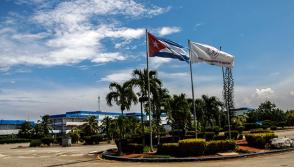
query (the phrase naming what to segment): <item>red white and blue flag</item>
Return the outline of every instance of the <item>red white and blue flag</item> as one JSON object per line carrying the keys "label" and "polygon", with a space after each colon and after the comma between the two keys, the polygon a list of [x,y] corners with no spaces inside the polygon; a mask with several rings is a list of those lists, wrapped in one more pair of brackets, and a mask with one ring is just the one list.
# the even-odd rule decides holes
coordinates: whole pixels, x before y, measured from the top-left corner
{"label": "red white and blue flag", "polygon": [[187,53],[184,49],[184,47],[172,41],[155,37],[155,36],[150,33],[147,33],[148,39],[149,53],[149,57],[155,57],[172,58],[177,59],[183,61],[189,62],[189,56],[188,58]]}

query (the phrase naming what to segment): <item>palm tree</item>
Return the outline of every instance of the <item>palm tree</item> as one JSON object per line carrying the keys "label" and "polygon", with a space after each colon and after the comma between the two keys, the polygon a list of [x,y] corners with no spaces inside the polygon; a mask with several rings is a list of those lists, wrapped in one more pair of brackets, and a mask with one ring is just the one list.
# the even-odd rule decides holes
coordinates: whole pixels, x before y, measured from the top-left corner
{"label": "palm tree", "polygon": [[203,113],[204,112],[202,116],[204,117],[204,119],[203,126],[205,130],[205,128],[208,122],[211,125],[209,126],[213,126],[213,121],[219,125],[220,127],[220,122],[219,118],[221,110],[221,108],[223,105],[223,103],[216,97],[215,96],[209,97],[206,95],[202,95],[202,99],[204,103],[203,109]]}
{"label": "palm tree", "polygon": [[46,136],[50,135],[51,132],[52,134],[52,128],[51,124],[52,122],[49,117],[49,115],[45,115],[43,116],[42,117],[42,121],[40,123],[43,129],[44,135]]}
{"label": "palm tree", "polygon": [[[148,99],[147,94],[148,96],[148,73],[147,69],[139,70],[140,69],[135,69],[133,72],[132,77],[133,75],[132,79],[127,83],[133,87],[139,88],[139,92],[138,93],[140,105],[141,113],[141,127],[143,144],[144,146],[144,123],[143,116],[144,118],[143,111],[143,105]],[[157,90],[161,85],[161,81],[157,78],[157,74],[156,71],[149,71],[149,78],[151,95],[153,95],[157,94]],[[146,104],[145,108],[146,110],[147,105]],[[147,111],[147,110],[144,111],[148,112]]]}
{"label": "palm tree", "polygon": [[81,128],[84,135],[85,136],[89,136],[97,134],[99,130],[98,121],[97,121],[95,116],[91,116],[86,119],[86,123],[82,125],[82,128]]}
{"label": "palm tree", "polygon": [[116,105],[120,106],[121,112],[123,117],[123,111],[125,110],[129,110],[133,102],[133,104],[137,104],[137,100],[138,102],[136,95],[132,89],[132,87],[126,82],[121,85],[115,82],[112,82],[111,84],[110,82],[109,89],[112,91],[108,93],[106,97],[107,104],[110,106],[112,106],[114,101],[116,104]]}

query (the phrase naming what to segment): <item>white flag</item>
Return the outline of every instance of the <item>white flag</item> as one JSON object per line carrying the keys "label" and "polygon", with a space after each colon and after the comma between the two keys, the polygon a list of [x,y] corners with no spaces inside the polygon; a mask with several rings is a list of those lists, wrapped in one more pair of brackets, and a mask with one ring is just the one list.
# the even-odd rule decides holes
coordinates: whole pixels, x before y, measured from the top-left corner
{"label": "white flag", "polygon": [[234,56],[225,52],[219,50],[214,47],[207,45],[198,43],[190,42],[190,52],[191,50],[190,58],[192,63],[197,63],[204,62],[209,64],[214,65],[225,67],[229,67],[229,68],[233,67],[234,63]]}

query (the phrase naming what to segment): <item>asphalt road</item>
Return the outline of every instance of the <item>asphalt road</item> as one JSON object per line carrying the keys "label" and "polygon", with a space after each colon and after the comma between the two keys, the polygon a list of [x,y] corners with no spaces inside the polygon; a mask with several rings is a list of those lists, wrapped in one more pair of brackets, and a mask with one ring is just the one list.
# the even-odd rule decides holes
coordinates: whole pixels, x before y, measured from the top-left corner
{"label": "asphalt road", "polygon": [[[98,151],[102,151],[116,146],[104,144],[93,146],[77,146],[62,148],[64,147],[36,148],[28,148],[28,144],[10,144],[8,145],[0,145],[0,167],[57,167],[64,166],[68,167],[71,166],[79,167],[83,166],[92,167],[143,167],[177,167],[181,166],[186,167],[194,166],[201,167],[294,167],[294,151],[284,153],[269,155],[248,158],[216,161],[196,162],[163,163],[147,163],[123,162],[104,160],[97,158],[93,155],[88,154],[89,152]],[[277,131],[278,136],[286,136],[294,139],[294,128],[293,130],[281,131]],[[18,148],[20,145],[25,148]]]}

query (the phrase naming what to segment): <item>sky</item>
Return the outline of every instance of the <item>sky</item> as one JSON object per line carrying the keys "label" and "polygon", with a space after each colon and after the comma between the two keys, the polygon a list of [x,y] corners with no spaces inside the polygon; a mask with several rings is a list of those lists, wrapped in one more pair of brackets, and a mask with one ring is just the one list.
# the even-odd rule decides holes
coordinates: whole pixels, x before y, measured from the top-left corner
{"label": "sky", "polygon": [[[122,83],[131,77],[131,72],[135,69],[141,69],[146,67],[146,58],[145,29],[157,36],[167,38],[187,47],[187,40],[206,44],[219,48],[235,56],[235,66],[233,67],[235,107],[250,107],[255,108],[263,101],[270,100],[283,110],[294,109],[294,21],[294,1],[290,0],[246,0],[208,0],[204,1],[196,0],[63,0],[0,0],[0,119],[21,119],[36,120],[45,114],[60,114],[68,111],[87,110],[94,111],[98,109],[97,96],[101,96],[101,111],[120,111],[117,106],[110,107],[106,105],[105,97],[109,90],[109,82],[117,82]],[[150,58],[150,69],[158,71],[158,76],[163,82],[163,86],[169,89],[171,94],[185,93],[187,97],[191,97],[191,87],[188,64],[177,60],[160,58]],[[220,67],[203,64],[193,64],[193,73],[196,98],[204,94],[222,99],[222,72]],[[139,106],[132,106],[131,111],[139,111]]]}

